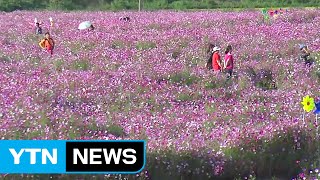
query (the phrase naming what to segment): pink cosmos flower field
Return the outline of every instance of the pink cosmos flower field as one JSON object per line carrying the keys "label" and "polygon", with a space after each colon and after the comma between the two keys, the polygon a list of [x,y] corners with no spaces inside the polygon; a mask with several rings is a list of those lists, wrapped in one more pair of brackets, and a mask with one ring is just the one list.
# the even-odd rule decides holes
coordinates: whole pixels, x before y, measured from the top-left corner
{"label": "pink cosmos flower field", "polygon": [[[292,10],[268,22],[264,22],[261,12],[255,11],[228,12],[216,11],[186,12],[161,11],[153,12],[36,12],[18,11],[10,13],[1,13],[0,50],[0,135],[1,139],[88,139],[113,140],[117,139],[147,140],[148,161],[147,167],[137,178],[145,179],[152,176],[159,169],[168,170],[167,176],[177,173],[192,177],[214,178],[231,171],[227,163],[234,157],[234,148],[238,148],[241,156],[241,148],[254,153],[265,150],[257,142],[272,142],[290,132],[297,139],[292,142],[295,147],[300,148],[301,140],[299,135],[304,131],[310,138],[310,142],[316,139],[317,124],[313,113],[306,113],[305,122],[302,121],[302,97],[309,95],[315,98],[320,98],[320,70],[319,61],[320,41],[319,36],[320,10]],[[229,80],[222,74],[215,76],[212,71],[205,69],[207,59],[206,50],[209,42],[219,45],[222,49],[221,53],[224,58],[224,50],[228,44],[232,45],[235,62],[235,76]],[[245,71],[250,66],[257,72],[262,69],[271,69],[276,89],[266,90],[254,85]],[[49,31],[56,44],[52,57],[37,45],[44,35],[35,35],[34,17],[41,21],[44,32]],[[298,57],[300,43],[307,44],[316,63],[308,69]],[[244,164],[239,161],[235,169],[248,166],[248,170],[242,171],[236,175],[259,175],[259,170],[255,169],[257,160]],[[187,154],[199,160],[199,164],[193,164],[188,160],[172,160],[168,152],[182,156]],[[96,27],[95,31],[77,30],[78,24],[89,19]],[[131,22],[118,21],[120,16],[130,16]],[[274,171],[281,171],[281,165],[274,165]],[[49,17],[53,17],[54,25],[50,28]],[[302,159],[291,159],[288,163],[294,162]],[[277,148],[283,149],[280,142]]]}

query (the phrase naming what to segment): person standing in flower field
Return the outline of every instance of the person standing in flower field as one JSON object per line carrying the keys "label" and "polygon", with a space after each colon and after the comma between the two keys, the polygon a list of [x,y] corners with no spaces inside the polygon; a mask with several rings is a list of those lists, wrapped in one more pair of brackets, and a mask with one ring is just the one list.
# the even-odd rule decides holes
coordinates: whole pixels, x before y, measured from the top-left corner
{"label": "person standing in flower field", "polygon": [[207,69],[211,70],[212,68],[212,60],[213,52],[212,51],[214,47],[214,44],[210,43],[208,48],[206,52],[207,56],[207,64],[206,65]]}
{"label": "person standing in flower field", "polygon": [[216,46],[213,49],[212,64],[213,69],[215,73],[220,73],[218,72],[222,71],[222,67],[223,69],[220,56],[220,53],[219,55],[220,48]]}
{"label": "person standing in flower field", "polygon": [[309,56],[310,56],[310,52],[307,46],[303,44],[299,45],[300,47],[301,54],[300,55],[300,59],[304,60],[305,64],[305,65],[310,66],[312,65],[313,61]]}
{"label": "person standing in flower field", "polygon": [[124,17],[120,17],[120,19],[119,17],[120,21],[130,22],[130,17],[126,16]]}
{"label": "person standing in flower field", "polygon": [[45,34],[45,38],[40,41],[39,46],[44,49],[46,49],[52,56],[53,54],[53,50],[55,45],[54,41],[50,36],[49,32],[46,32]]}
{"label": "person standing in flower field", "polygon": [[234,62],[232,52],[232,46],[230,45],[228,45],[225,52],[224,64],[224,68],[228,74],[229,76],[230,77],[231,77],[233,72]]}
{"label": "person standing in flower field", "polygon": [[49,19],[50,23],[50,27],[53,27],[53,18],[51,16]]}
{"label": "person standing in flower field", "polygon": [[89,28],[89,31],[93,31],[95,28],[92,24]]}
{"label": "person standing in flower field", "polygon": [[37,36],[38,34],[42,34],[42,28],[40,27],[40,23],[37,22],[36,25],[36,32]]}

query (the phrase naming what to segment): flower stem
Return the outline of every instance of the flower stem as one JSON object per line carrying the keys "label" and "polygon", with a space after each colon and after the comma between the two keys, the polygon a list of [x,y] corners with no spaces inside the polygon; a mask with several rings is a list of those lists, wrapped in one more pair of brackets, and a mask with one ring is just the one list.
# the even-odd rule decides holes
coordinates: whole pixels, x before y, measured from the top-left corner
{"label": "flower stem", "polygon": [[316,135],[318,138],[319,133],[318,135],[319,129],[317,118],[318,119],[317,114],[316,113],[316,126],[317,126],[316,131]]}

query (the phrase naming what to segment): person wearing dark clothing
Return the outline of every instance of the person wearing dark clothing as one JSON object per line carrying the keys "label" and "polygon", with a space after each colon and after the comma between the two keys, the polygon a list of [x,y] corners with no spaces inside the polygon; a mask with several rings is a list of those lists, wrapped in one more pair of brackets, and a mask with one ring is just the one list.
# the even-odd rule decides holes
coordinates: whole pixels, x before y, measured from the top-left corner
{"label": "person wearing dark clothing", "polygon": [[300,59],[302,59],[305,63],[305,65],[310,66],[312,65],[313,61],[310,57],[310,53],[308,47],[305,45],[300,45],[300,52],[301,50]]}
{"label": "person wearing dark clothing", "polygon": [[207,62],[206,66],[208,69],[212,69],[212,60],[213,52],[212,51],[215,46],[215,45],[210,43],[206,52],[207,56]]}
{"label": "person wearing dark clothing", "polygon": [[130,17],[126,16],[127,17],[121,17],[120,20],[122,21],[129,22],[130,21]]}
{"label": "person wearing dark clothing", "polygon": [[91,25],[89,30],[93,31],[95,28],[93,25]]}
{"label": "person wearing dark clothing", "polygon": [[42,28],[41,28],[39,23],[36,23],[36,34],[42,34]]}

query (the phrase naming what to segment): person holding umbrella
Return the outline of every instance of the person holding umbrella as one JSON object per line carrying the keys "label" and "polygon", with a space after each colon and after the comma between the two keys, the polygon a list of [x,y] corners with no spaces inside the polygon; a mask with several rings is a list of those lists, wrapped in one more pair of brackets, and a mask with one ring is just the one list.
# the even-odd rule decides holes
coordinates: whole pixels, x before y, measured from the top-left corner
{"label": "person holding umbrella", "polygon": [[91,25],[89,30],[93,31],[95,29],[93,25]]}
{"label": "person holding umbrella", "polygon": [[88,29],[90,31],[91,29],[91,31],[95,29],[93,25],[90,21],[87,21],[80,23],[78,27],[79,30],[83,30]]}

